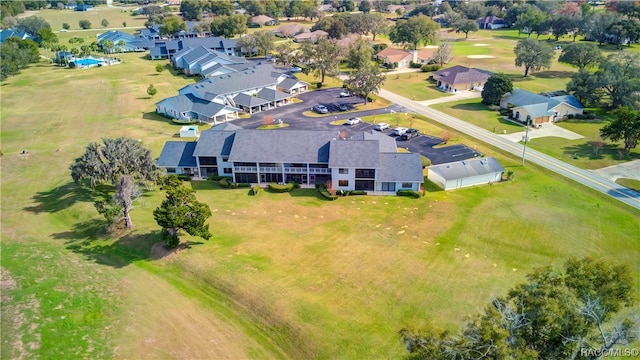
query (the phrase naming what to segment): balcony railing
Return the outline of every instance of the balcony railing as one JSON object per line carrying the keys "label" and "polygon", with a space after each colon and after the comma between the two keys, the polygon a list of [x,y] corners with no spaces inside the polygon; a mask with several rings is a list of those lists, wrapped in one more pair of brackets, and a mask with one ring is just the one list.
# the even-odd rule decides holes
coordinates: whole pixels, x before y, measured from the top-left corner
{"label": "balcony railing", "polygon": [[[295,174],[330,174],[332,169],[324,168],[314,168],[288,167],[260,167],[259,170],[260,173],[282,173],[284,168],[284,173]],[[258,173],[258,167],[234,166],[234,172],[239,173]]]}

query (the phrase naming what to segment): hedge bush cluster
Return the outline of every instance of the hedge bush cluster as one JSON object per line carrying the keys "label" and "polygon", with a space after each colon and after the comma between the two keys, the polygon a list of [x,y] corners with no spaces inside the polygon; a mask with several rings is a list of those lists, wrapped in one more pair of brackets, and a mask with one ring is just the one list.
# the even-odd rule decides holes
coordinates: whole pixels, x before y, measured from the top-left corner
{"label": "hedge bush cluster", "polygon": [[405,189],[403,190],[398,190],[397,193],[398,196],[402,196],[416,198],[420,198],[422,195],[418,192],[414,190]]}
{"label": "hedge bush cluster", "polygon": [[592,120],[593,120],[597,118],[596,114],[594,113],[584,113],[582,114],[570,114],[566,117],[569,119]]}
{"label": "hedge bush cluster", "polygon": [[224,177],[216,175],[210,175],[206,178],[209,180],[214,181],[219,181],[223,178],[227,178],[229,177]]}
{"label": "hedge bush cluster", "polygon": [[252,195],[256,196],[257,195],[258,195],[261,190],[261,187],[258,185],[254,185],[252,188]]}
{"label": "hedge bush cluster", "polygon": [[191,180],[191,176],[187,174],[178,174],[178,179],[182,180],[183,181],[189,181]]}
{"label": "hedge bush cluster", "polygon": [[269,189],[277,193],[291,192],[295,187],[296,189],[296,185],[294,182],[290,182],[285,184],[280,184],[272,182],[273,183],[269,183]]}
{"label": "hedge bush cluster", "polygon": [[430,65],[424,65],[420,67],[421,71],[424,72],[430,72],[439,70],[442,67],[438,64],[432,64]]}
{"label": "hedge bush cluster", "polygon": [[338,195],[332,195],[326,188],[323,184],[318,184],[317,183],[316,188],[321,197],[331,201],[338,199]]}

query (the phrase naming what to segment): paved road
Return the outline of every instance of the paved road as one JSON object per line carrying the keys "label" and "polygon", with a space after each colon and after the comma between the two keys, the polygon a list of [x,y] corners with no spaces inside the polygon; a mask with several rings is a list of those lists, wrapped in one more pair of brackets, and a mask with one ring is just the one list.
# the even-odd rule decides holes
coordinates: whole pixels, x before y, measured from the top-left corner
{"label": "paved road", "polygon": [[[525,161],[531,162],[555,172],[586,186],[601,192],[625,203],[640,210],[640,193],[624,187],[604,177],[590,171],[581,169],[544,154],[528,147],[526,151]],[[456,129],[477,139],[518,156],[522,156],[523,150],[523,145],[501,137],[488,131],[449,115],[385,90],[381,90],[380,95],[397,105],[401,105],[413,112],[419,113],[429,117],[434,120]]]}

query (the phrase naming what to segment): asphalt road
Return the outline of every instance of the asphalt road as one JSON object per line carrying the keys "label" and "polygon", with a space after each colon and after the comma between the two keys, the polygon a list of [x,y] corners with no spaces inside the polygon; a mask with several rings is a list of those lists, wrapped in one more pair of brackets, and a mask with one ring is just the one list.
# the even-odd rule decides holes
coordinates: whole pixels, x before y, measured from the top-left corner
{"label": "asphalt road", "polygon": [[[640,193],[624,187],[606,178],[587,170],[581,169],[527,147],[525,157],[525,163],[530,162],[543,167],[616,199],[640,210]],[[422,114],[486,143],[518,156],[523,156],[523,144],[515,143],[483,129],[454,117],[420,104],[391,92],[381,89],[380,95],[397,105],[403,106],[411,112]]]}

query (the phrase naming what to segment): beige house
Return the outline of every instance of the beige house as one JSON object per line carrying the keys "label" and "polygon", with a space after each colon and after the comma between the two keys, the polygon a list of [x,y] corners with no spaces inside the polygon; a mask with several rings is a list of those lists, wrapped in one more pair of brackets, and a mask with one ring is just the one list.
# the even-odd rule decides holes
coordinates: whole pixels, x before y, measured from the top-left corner
{"label": "beige house", "polygon": [[440,70],[433,73],[433,80],[436,81],[436,84],[441,90],[454,92],[462,90],[481,90],[492,73],[486,71],[457,65],[450,68]]}
{"label": "beige house", "polygon": [[375,55],[376,58],[382,61],[385,66],[396,63],[398,68],[405,68],[409,67],[411,62],[419,64],[426,64],[434,58],[434,49],[422,49],[415,51],[409,51],[401,49],[387,47]]}
{"label": "beige house", "polygon": [[511,110],[511,118],[524,123],[528,122],[534,125],[538,125],[555,121],[566,118],[570,115],[583,114],[584,106],[572,95],[565,94],[561,95],[550,94],[547,96],[533,93],[520,89],[516,89],[511,93],[505,94],[500,103],[501,108]]}

